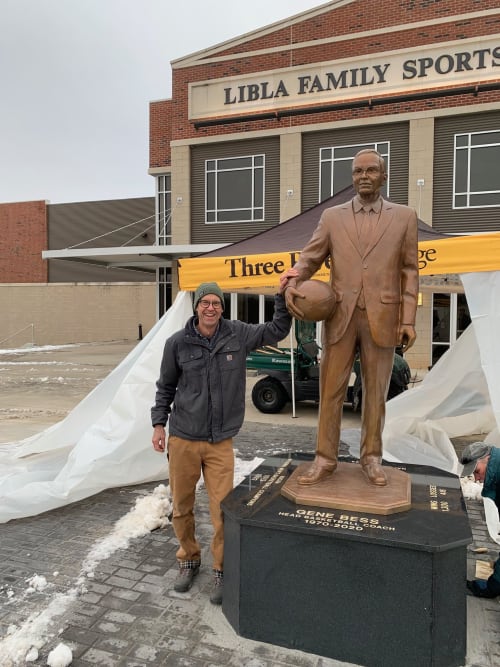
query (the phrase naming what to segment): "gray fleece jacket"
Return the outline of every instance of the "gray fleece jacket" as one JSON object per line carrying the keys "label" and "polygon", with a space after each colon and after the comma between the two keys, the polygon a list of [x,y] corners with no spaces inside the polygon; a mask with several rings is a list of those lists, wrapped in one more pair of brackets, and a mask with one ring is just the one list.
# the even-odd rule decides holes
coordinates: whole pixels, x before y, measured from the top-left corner
{"label": "gray fleece jacket", "polygon": [[166,341],[157,386],[155,404],[151,410],[152,425],[166,425],[168,419],[170,434],[189,440],[203,440],[215,443],[237,434],[243,423],[245,408],[246,370],[246,356],[252,350],[265,344],[275,344],[286,336],[290,329],[291,319],[281,295],[276,295],[273,321],[262,324],[250,324],[236,320],[221,319],[215,340],[211,342],[199,336],[194,327],[196,316],[191,317],[183,330],[176,332]]}

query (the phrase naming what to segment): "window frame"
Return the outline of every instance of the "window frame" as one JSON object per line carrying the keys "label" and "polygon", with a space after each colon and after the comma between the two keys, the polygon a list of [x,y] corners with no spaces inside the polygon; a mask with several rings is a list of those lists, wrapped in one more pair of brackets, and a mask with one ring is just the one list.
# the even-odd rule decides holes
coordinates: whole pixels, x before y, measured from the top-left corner
{"label": "window frame", "polygon": [[[492,142],[487,142],[480,144],[473,143],[472,138],[481,135],[489,135],[500,134],[500,129],[494,130],[482,130],[475,132],[461,132],[454,134],[453,165],[453,185],[452,206],[453,210],[462,210],[491,208],[500,207],[500,187],[496,190],[471,190],[471,175],[474,164],[473,151],[490,147],[497,147],[500,155],[500,140]],[[458,190],[457,186],[459,177],[461,181],[465,175],[458,173],[459,165],[459,155],[466,152],[466,172],[465,176],[466,186],[466,190]],[[471,203],[471,197],[479,197],[489,195],[498,195],[498,202],[490,204],[475,204]],[[460,206],[457,202],[457,198],[465,198],[465,204]],[[459,138],[466,138],[466,143],[463,145],[458,145]]]}
{"label": "window frame", "polygon": [[[465,330],[470,323],[471,318],[465,293],[445,292],[439,292],[437,291],[432,293],[431,306],[430,331],[430,337],[431,349],[430,353],[431,365],[435,365],[441,356],[452,347]],[[445,330],[446,337],[441,341],[440,334],[437,330],[438,327]],[[465,316],[466,322],[464,327],[460,320],[461,315]],[[442,304],[436,304],[436,300],[441,300]],[[440,319],[440,315],[444,315],[445,320]],[[440,326],[444,323],[443,327]]]}
{"label": "window frame", "polygon": [[170,172],[156,176],[156,197],[155,201],[156,211],[156,241],[158,245],[172,245],[172,228],[171,224],[172,210],[171,174]]}
{"label": "window frame", "polygon": [[[239,224],[265,222],[266,170],[266,153],[251,154],[225,157],[211,158],[205,160],[205,197],[204,208],[205,224],[209,225],[220,224]],[[252,202],[250,206],[242,206],[238,208],[223,208],[219,206],[218,197],[219,174],[236,171],[242,172],[250,171],[250,186]],[[236,167],[231,169],[219,167],[219,163],[228,162],[238,160],[250,160],[251,164],[247,166]],[[230,214],[234,212],[234,218],[221,221],[220,216],[224,214]],[[241,211],[248,211],[250,215],[247,219],[241,216]],[[214,207],[209,209],[209,199],[210,195],[214,201]],[[213,185],[209,185],[209,175],[214,175]],[[261,191],[256,193],[260,180]],[[214,163],[215,168],[209,168],[209,163]],[[262,160],[262,164],[255,164],[258,159]],[[260,179],[256,179],[256,173],[260,173]],[[209,220],[210,214],[213,214],[214,220]],[[213,186],[213,193],[208,192]],[[261,204],[256,203],[260,200]]]}
{"label": "window frame", "polygon": [[[390,184],[390,157],[391,143],[388,139],[383,141],[367,142],[352,144],[346,144],[335,146],[328,146],[320,147],[319,152],[318,202],[324,201],[338,193],[344,188],[335,191],[334,184],[335,162],[343,162],[348,161],[351,163],[356,153],[361,150],[366,149],[373,149],[380,152],[385,162],[387,174],[387,179],[384,187],[382,191],[385,197],[389,198]],[[330,194],[322,198],[323,183],[322,182],[322,165],[329,162],[330,164],[330,181],[329,188]],[[348,151],[352,149],[352,155],[344,157],[335,158],[335,151]],[[322,156],[324,151],[331,151],[331,158],[325,158]],[[379,150],[380,145],[386,145],[388,150]]]}

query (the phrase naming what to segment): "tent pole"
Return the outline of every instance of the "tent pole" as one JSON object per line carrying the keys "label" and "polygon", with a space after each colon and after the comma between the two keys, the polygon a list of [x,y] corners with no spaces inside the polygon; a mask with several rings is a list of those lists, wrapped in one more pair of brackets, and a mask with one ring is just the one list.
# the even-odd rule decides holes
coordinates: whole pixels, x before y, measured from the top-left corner
{"label": "tent pole", "polygon": [[292,325],[290,331],[290,346],[291,368],[291,378],[292,400],[292,418],[296,418],[295,390],[295,380],[294,356],[293,333],[295,330],[295,318],[292,318]]}

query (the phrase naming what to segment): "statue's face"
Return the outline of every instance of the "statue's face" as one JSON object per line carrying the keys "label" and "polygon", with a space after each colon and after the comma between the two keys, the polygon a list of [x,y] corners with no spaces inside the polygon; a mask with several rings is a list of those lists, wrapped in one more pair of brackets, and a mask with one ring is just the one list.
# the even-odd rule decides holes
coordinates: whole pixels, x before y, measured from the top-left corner
{"label": "statue's face", "polygon": [[356,191],[360,196],[372,196],[378,194],[387,178],[383,161],[376,153],[367,152],[356,156],[353,162],[352,172],[353,184]]}

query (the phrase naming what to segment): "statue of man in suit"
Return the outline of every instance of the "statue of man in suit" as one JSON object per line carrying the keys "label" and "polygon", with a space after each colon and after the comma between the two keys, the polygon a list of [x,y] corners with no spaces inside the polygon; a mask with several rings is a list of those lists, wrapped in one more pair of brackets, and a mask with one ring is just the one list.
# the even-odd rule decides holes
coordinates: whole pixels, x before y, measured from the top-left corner
{"label": "statue of man in suit", "polygon": [[298,483],[305,485],[315,484],[331,475],[337,466],[337,461],[343,403],[355,355],[359,350],[363,393],[360,465],[369,482],[379,486],[387,485],[387,478],[382,465],[382,433],[385,417],[385,403],[393,364],[394,348],[399,344],[405,352],[415,341],[415,322],[418,288],[418,227],[416,212],[407,206],[391,203],[381,197],[380,190],[387,178],[385,163],[381,155],[373,149],[363,149],[354,158],[352,169],[353,184],[357,193],[351,201],[325,210],[311,238],[301,253],[298,262],[281,277],[281,286],[290,312],[300,319],[301,282],[311,278],[326,259],[330,257],[330,284],[336,296],[336,307],[331,317],[325,321],[320,372],[320,405],[315,459],[306,472],[297,479]]}

